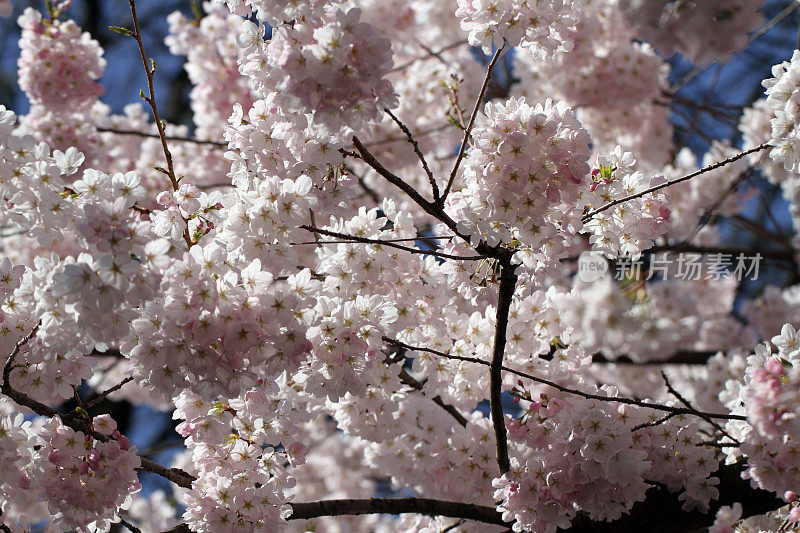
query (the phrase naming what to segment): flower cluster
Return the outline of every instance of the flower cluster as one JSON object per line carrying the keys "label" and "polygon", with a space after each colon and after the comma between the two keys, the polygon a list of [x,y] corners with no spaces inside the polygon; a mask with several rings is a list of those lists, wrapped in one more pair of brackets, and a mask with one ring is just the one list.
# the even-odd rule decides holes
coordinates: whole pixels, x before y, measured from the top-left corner
{"label": "flower cluster", "polygon": [[[681,427],[669,423],[653,424],[661,415],[640,408],[592,400],[578,400],[548,391],[535,395],[520,382],[515,392],[529,405],[521,418],[508,421],[510,439],[526,451],[519,457],[512,457],[511,471],[494,480],[495,499],[502,501],[498,508],[506,520],[515,519],[514,530],[555,532],[557,528],[567,528],[578,511],[584,511],[594,520],[615,520],[636,502],[644,499],[649,480],[661,481],[673,492],[682,490],[680,497],[686,510],[697,506],[707,511],[709,501],[718,495],[715,485],[720,480],[708,476],[718,467],[713,451],[696,446],[698,426],[691,424]],[[615,396],[614,388],[605,387],[598,392],[602,395]],[[681,474],[676,476],[674,467],[681,464]]]}
{"label": "flower cluster", "polygon": [[[650,241],[660,235],[670,220],[670,209],[663,193],[655,192],[627,201],[595,215],[583,227],[592,234],[589,239],[594,249],[602,251],[611,257],[621,254],[636,258],[649,245]],[[623,152],[618,146],[608,157],[598,156],[597,161],[592,170],[588,194],[584,192],[587,204],[592,208],[599,208],[614,200],[618,200],[637,193],[664,182],[663,175],[647,179],[642,172],[633,170],[636,162],[631,153]]]}
{"label": "flower cluster", "polygon": [[798,410],[800,403],[800,337],[794,327],[786,323],[779,334],[771,339],[777,353],[770,344],[759,345],[748,361],[744,387],[741,394],[750,427],[745,429],[741,450],[748,458],[748,469],[743,475],[750,479],[753,485],[782,495],[786,491],[795,489],[800,483],[800,461],[800,418]]}
{"label": "flower cluster", "polygon": [[296,366],[299,358],[308,348],[302,324],[298,323],[300,300],[286,288],[282,290],[269,287],[273,276],[261,269],[261,262],[256,259],[239,272],[228,271],[224,249],[212,242],[204,246],[196,245],[179,260],[171,261],[161,280],[162,294],[160,298],[148,301],[132,324],[132,334],[122,346],[122,351],[133,360],[132,369],[141,379],[166,395],[176,388],[191,386],[211,398],[219,394],[234,395],[254,384],[259,376],[273,376],[288,367]]}
{"label": "flower cluster", "polygon": [[703,301],[696,293],[696,288],[672,280],[649,284],[637,284],[636,272],[630,272],[631,278],[624,281],[635,285],[621,288],[610,276],[587,283],[576,281],[569,297],[561,305],[566,324],[572,327],[572,339],[580,341],[585,349],[591,351],[600,351],[607,357],[614,359],[620,356],[625,356],[637,361],[664,359],[679,348],[689,349],[697,338],[701,313],[697,312]]}
{"label": "flower cluster", "polygon": [[[530,101],[542,101],[548,97],[559,99],[576,109],[578,118],[591,135],[595,154],[610,151],[618,144],[628,151],[635,153],[640,164],[644,163],[648,168],[657,169],[669,160],[672,132],[665,115],[668,110],[656,102],[661,90],[667,86],[667,66],[648,43],[637,42],[636,36],[616,2],[605,0],[588,0],[579,13],[575,27],[570,31],[569,36],[574,45],[571,50],[556,52],[553,57],[542,58],[526,53],[515,53],[514,58],[514,74],[521,82],[511,87],[512,95],[523,95]],[[573,73],[565,77],[564,72]]]}
{"label": "flower cluster", "polygon": [[492,44],[499,47],[505,41],[511,46],[521,45],[537,55],[546,56],[558,50],[571,50],[572,44],[568,35],[582,6],[583,1],[547,0],[543,1],[521,0],[459,0],[456,15],[461,20],[461,28],[469,34],[469,42],[474,46],[482,46],[485,52],[491,51]]}
{"label": "flower cluster", "polygon": [[18,136],[11,133],[16,116],[0,104],[0,160],[4,173],[0,186],[0,223],[7,226],[24,228],[46,245],[55,241],[77,216],[77,209],[70,198],[62,195],[66,184],[63,177],[76,173],[84,157],[74,149],[62,153],[56,152],[51,155],[49,146],[35,143],[31,136]]}
{"label": "flower cluster", "polygon": [[328,4],[341,2],[343,0],[293,0],[289,1],[273,0],[215,0],[227,4],[232,13],[247,16],[254,12],[259,21],[264,22],[273,27],[294,21],[300,21],[320,15]]}
{"label": "flower cluster", "polygon": [[18,21],[22,29],[20,44],[21,54],[19,60],[19,84],[34,104],[41,104],[52,109],[59,109],[66,112],[79,112],[88,110],[103,92],[103,88],[96,80],[102,76],[105,64],[99,44],[87,33],[82,33],[74,21],[43,20],[40,12],[28,7]]}
{"label": "flower cluster", "polygon": [[165,41],[173,54],[187,55],[186,70],[193,84],[189,97],[197,129],[196,134],[199,138],[216,140],[221,138],[225,123],[235,103],[249,109],[252,100],[246,78],[239,73],[237,61],[241,52],[236,43],[228,37],[236,33],[241,25],[241,19],[229,13],[221,6],[206,2],[203,6],[208,13],[197,24],[178,11],[169,16],[170,34]]}
{"label": "flower cluster", "polygon": [[30,482],[30,490],[36,491],[48,505],[49,510],[55,519],[55,523],[69,529],[76,529],[82,533],[92,531],[108,531],[112,522],[118,521],[117,511],[121,508],[127,508],[131,502],[131,496],[141,488],[135,469],[141,465],[135,447],[131,446],[127,438],[121,435],[107,419],[94,419],[95,431],[102,429],[100,433],[110,437],[102,440],[75,430],[63,424],[60,419],[54,418],[46,422],[39,433],[40,442],[37,447],[34,464],[37,468]]}
{"label": "flower cluster", "polygon": [[769,156],[778,163],[782,163],[787,171],[796,172],[800,167],[800,129],[798,125],[800,121],[800,90],[798,90],[798,80],[800,76],[800,51],[796,50],[790,60],[772,67],[772,78],[764,80],[763,84],[766,89],[766,103],[772,111],[771,125],[772,131],[769,143],[773,147]]}
{"label": "flower cluster", "polygon": [[661,53],[666,56],[679,52],[698,65],[712,60],[725,61],[734,53],[744,48],[748,43],[748,33],[762,27],[764,19],[759,10],[763,2],[759,0],[684,0],[666,3],[631,0],[621,0],[620,5],[628,19],[628,23],[633,25],[638,36],[652,42]]}
{"label": "flower cluster", "polygon": [[24,421],[24,417],[20,412],[12,415],[0,415],[0,495],[1,505],[0,526],[4,525],[12,527],[24,517],[33,518],[47,515],[43,504],[37,501],[32,491],[28,490],[31,486],[31,477],[34,473],[33,449],[36,444],[35,433],[31,427],[31,423]]}
{"label": "flower cluster", "polygon": [[[298,429],[288,417],[289,405],[274,396],[276,390],[262,383],[242,395],[227,402],[207,402],[195,394],[185,390],[176,399],[175,417],[186,419],[176,428],[187,441],[187,445],[193,454],[193,462],[197,469],[198,478],[184,497],[187,509],[184,518],[194,531],[205,533],[247,531],[268,532],[278,530],[284,521],[286,497],[284,491],[294,486],[294,480],[288,473],[284,463],[287,459],[292,466],[303,462],[303,446],[292,438]],[[284,444],[284,450],[279,452],[274,449]]]}
{"label": "flower cluster", "polygon": [[268,44],[263,42],[263,28],[248,21],[243,24],[243,32],[237,40],[244,53],[240,70],[252,79],[256,86],[258,95],[264,97],[273,92],[282,93],[287,99],[285,110],[289,112],[312,113],[317,124],[324,125],[334,134],[340,133],[343,123],[351,131],[361,131],[369,122],[380,120],[385,107],[396,108],[397,100],[390,82],[384,78],[392,67],[392,55],[391,42],[383,37],[375,26],[361,21],[360,9],[353,8],[346,12],[339,9],[328,8],[320,17],[310,17],[293,24],[276,27]]}
{"label": "flower cluster", "polygon": [[[5,257],[0,262],[0,302],[5,301],[20,285],[20,279],[25,270],[24,265],[13,265],[9,258]],[[4,313],[0,307],[0,323],[4,322]]]}
{"label": "flower cluster", "polygon": [[526,251],[523,261],[532,268],[539,268],[560,256],[564,239],[574,234],[580,191],[589,170],[589,136],[566,105],[549,101],[531,107],[524,99],[513,98],[503,103],[487,103],[484,116],[478,120],[473,131],[474,145],[465,160],[462,178],[465,187],[450,199],[450,209],[458,215],[460,229],[475,241],[483,240],[492,245],[517,241]]}
{"label": "flower cluster", "polygon": [[[307,184],[310,189],[313,184],[319,189],[326,187],[325,181],[330,179],[331,166],[341,164],[342,157],[337,150],[342,144],[340,139],[327,135],[323,129],[310,124],[306,116],[299,113],[287,113],[283,110],[288,107],[286,100],[276,92],[263,99],[255,101],[252,107],[246,114],[240,104],[235,106],[225,133],[232,151],[225,154],[233,161],[232,182],[242,188],[256,188],[266,178],[296,179],[304,175],[314,181]],[[320,194],[320,201],[329,195]]]}
{"label": "flower cluster", "polygon": [[[20,80],[33,105],[24,118],[0,107],[0,360],[5,367],[0,407],[0,530],[25,531],[31,523],[62,530],[106,531],[116,522],[146,531],[181,529],[210,533],[336,531],[494,531],[493,524],[419,514],[292,519],[292,502],[371,497],[387,488],[427,498],[497,508],[515,531],[555,531],[580,514],[593,521],[615,521],[653,493],[674,492],[686,509],[710,510],[722,458],[758,487],[782,493],[799,485],[800,336],[790,325],[746,362],[744,354],[783,324],[800,322],[800,290],[770,288],[748,303],[733,276],[674,281],[658,255],[598,280],[583,280],[571,259],[591,248],[636,259],[655,241],[665,249],[677,242],[719,246],[721,236],[706,214],[739,214],[745,158],[655,193],[641,194],[663,182],[738,154],[729,143],[713,143],[702,157],[673,148],[666,65],[644,38],[648,31],[625,20],[686,21],[684,12],[715,19],[714,31],[694,37],[677,27],[678,48],[698,57],[700,42],[714,55],[739,44],[753,3],[724,0],[661,2],[598,0],[338,0],[218,0],[170,18],[169,50],[186,56],[195,129],[167,124],[163,140],[143,106],[130,105],[119,115],[98,101],[102,51],[73,22],[60,19],[70,0],[49,5],[47,18],[28,10],[22,17]],[[767,97],[743,118],[746,147],[772,141],[774,159],[796,170],[797,56],[774,70]],[[111,416],[86,414],[106,406],[105,397],[172,413],[184,447],[169,471],[160,450],[140,459]],[[161,492],[138,498],[137,470],[158,473],[175,482],[172,499]],[[481,89],[487,66],[464,39],[475,45],[513,48]],[[770,179],[782,182],[800,228],[800,191],[786,169],[769,169]],[[717,513],[716,531],[729,533],[743,513],[735,506]],[[769,521],[800,518],[788,509],[744,525],[767,529]],[[660,376],[656,362],[708,358],[705,365],[672,365]],[[486,414],[486,398],[517,401]],[[725,24],[735,30],[730,43],[716,43]],[[166,178],[164,142],[173,156]]]}

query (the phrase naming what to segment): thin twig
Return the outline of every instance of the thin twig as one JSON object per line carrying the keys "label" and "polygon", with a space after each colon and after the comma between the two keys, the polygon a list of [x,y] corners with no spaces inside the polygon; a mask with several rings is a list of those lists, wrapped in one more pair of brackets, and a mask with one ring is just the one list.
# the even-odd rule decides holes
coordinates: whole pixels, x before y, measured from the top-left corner
{"label": "thin twig", "polygon": [[[409,184],[384,167],[369,151],[355,135],[352,141],[359,153],[359,157],[381,176],[404,192],[427,213],[446,225],[451,231],[466,242],[470,243],[470,237],[460,232],[457,227],[457,223],[444,211],[443,206],[429,201],[424,198]],[[480,242],[472,248],[486,257],[498,258],[502,253],[498,247],[490,247],[484,242]]]}
{"label": "thin twig", "polygon": [[178,191],[179,185],[174,170],[172,158],[171,154],[168,148],[164,123],[160,118],[155,97],[153,75],[155,68],[150,66],[148,60],[144,47],[135,7],[135,0],[129,0],[130,8],[134,27],[133,36],[137,42],[146,75],[149,93],[144,99],[150,106],[152,110],[166,160],[168,177],[174,190]]}
{"label": "thin twig", "polygon": [[[10,384],[10,374],[14,359],[23,345],[38,331],[39,324],[24,338],[20,340],[4,366],[3,373],[3,380],[0,391],[19,405],[29,408],[39,415],[52,418],[59,417],[64,424],[76,430],[91,436],[96,439],[105,442],[110,438],[98,432],[93,429],[88,419],[78,418],[70,414],[63,414],[48,406],[29,397],[23,393],[12,388]],[[163,477],[184,488],[191,488],[193,482],[197,478],[178,468],[167,468],[144,457],[140,456],[141,466],[138,470],[154,473]]]}
{"label": "thin twig", "polygon": [[[466,427],[467,423],[467,419],[453,406],[445,403],[439,394],[434,397],[430,398],[433,402],[451,415],[462,427]],[[400,381],[423,394],[424,384],[414,378],[407,372],[405,368],[401,368],[399,375]]]}
{"label": "thin twig", "polygon": [[692,406],[690,402],[677,391],[671,384],[665,372],[662,369],[661,375],[669,392],[677,399],[688,408],[693,410],[711,425],[725,436],[729,438],[734,442],[741,444],[741,442],[730,434],[720,425],[709,417],[702,414]]}
{"label": "thin twig", "polygon": [[440,197],[438,185],[434,176],[428,165],[424,155],[421,151],[418,143],[407,126],[388,108],[384,108],[384,110],[392,119],[406,136],[407,140],[413,147],[415,153],[420,161],[422,167],[429,179],[434,199],[434,201],[438,201]]}
{"label": "thin twig", "polygon": [[506,48],[507,41],[504,39],[502,46],[497,49],[488,66],[486,74],[469,121],[465,130],[456,160],[450,174],[445,190],[437,203],[442,207],[450,191],[458,171],[461,162],[465,154],[467,144],[478,113],[482,106],[483,100],[495,66],[502,52]]}
{"label": "thin twig", "polygon": [[83,407],[83,402],[78,392],[77,386],[73,385],[72,386],[73,392],[73,396],[76,402],[77,406],[82,407]]}
{"label": "thin twig", "polygon": [[[189,137],[164,135],[168,141],[187,142],[195,144],[208,145],[225,148],[228,146],[227,143],[209,140],[203,140]],[[150,138],[160,139],[160,135],[151,133],[132,130],[99,127],[95,127],[98,131],[123,135],[132,135]]]}
{"label": "thin twig", "polygon": [[[389,240],[371,239],[332,231],[305,225],[301,225],[300,228],[310,232],[345,240],[346,241],[385,246],[402,250],[415,254],[430,255],[447,259],[462,260],[482,260],[486,258],[482,256],[459,256],[431,250],[425,250],[417,248],[413,248],[397,244]],[[328,244],[328,240],[319,242],[309,243],[319,245]],[[293,243],[297,245],[306,243]]]}
{"label": "thin twig", "polygon": [[[427,240],[451,240],[454,236],[419,236],[421,237],[390,239],[381,239],[378,241],[382,244],[386,243],[426,241]],[[351,238],[350,240],[328,241],[323,241],[324,244],[349,244],[354,242]],[[292,245],[300,245],[317,244],[317,240],[312,242],[292,243]]]}
{"label": "thin twig", "polygon": [[28,334],[23,337],[16,343],[15,347],[5,363],[3,370],[3,383],[2,381],[3,392],[5,395],[5,388],[10,386],[10,374],[13,367],[14,360],[22,348],[36,333],[41,324],[40,320]]}
{"label": "thin twig", "polygon": [[[537,377],[502,365],[502,370],[538,383],[550,386],[564,393],[575,395],[588,399],[633,405],[670,413],[675,413],[676,415],[689,414],[724,420],[748,420],[744,415],[710,413],[698,411],[694,409],[673,407],[625,397],[607,396],[589,393],[569,388],[549,380]],[[412,351],[419,351],[433,354],[448,359],[473,363],[485,366],[490,366],[489,362],[474,357],[458,356],[427,348],[411,346],[395,339],[385,336],[381,338],[386,342],[405,348]]]}
{"label": "thin twig", "polygon": [[461,40],[452,43],[443,47],[438,50],[434,51],[427,49],[428,53],[424,56],[414,58],[398,66],[393,68],[390,72],[394,72],[402,70],[413,64],[418,61],[430,58],[431,57],[438,57],[442,53],[446,51],[450,50],[459,46],[468,44],[468,40]]}
{"label": "thin twig", "polygon": [[132,376],[128,376],[119,383],[101,393],[95,398],[86,404],[85,408],[90,408],[97,404],[107,397],[111,393],[115,392],[134,379]]}
{"label": "thin twig", "polygon": [[633,199],[639,198],[646,195],[678,183],[688,180],[736,161],[748,155],[770,147],[768,143],[764,143],[754,148],[750,149],[686,175],[649,188],[639,192],[611,201],[604,205],[587,213],[583,216],[582,220],[585,224],[596,215],[610,208]]}
{"label": "thin twig", "polygon": [[650,427],[654,427],[662,424],[674,417],[679,416],[675,413],[668,413],[668,414],[654,421],[640,424],[631,428],[631,432]]}
{"label": "thin twig", "polygon": [[[174,191],[178,191],[179,187],[179,183],[175,173],[172,157],[168,147],[165,126],[159,115],[155,95],[153,77],[155,70],[155,62],[150,67],[147,55],[145,51],[135,7],[135,0],[129,0],[129,3],[134,27],[133,36],[137,43],[143,63],[147,80],[149,95],[143,98],[151,107],[165,157],[167,166],[166,173]],[[188,247],[192,248],[192,241],[188,231],[188,223],[184,221],[186,225],[183,232],[183,237]]]}

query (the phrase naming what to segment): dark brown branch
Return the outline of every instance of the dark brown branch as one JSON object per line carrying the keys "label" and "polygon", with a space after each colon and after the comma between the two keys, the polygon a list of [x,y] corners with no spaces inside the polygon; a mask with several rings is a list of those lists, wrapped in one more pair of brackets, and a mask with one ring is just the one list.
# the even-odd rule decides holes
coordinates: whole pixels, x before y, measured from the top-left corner
{"label": "dark brown branch", "polygon": [[288,520],[308,519],[323,516],[359,515],[383,513],[388,514],[401,514],[410,513],[457,518],[463,518],[491,524],[508,526],[509,524],[503,521],[501,514],[497,512],[495,508],[473,504],[458,502],[445,501],[423,498],[407,497],[409,498],[380,498],[327,500],[303,503],[290,503],[292,514]]}
{"label": "dark brown branch", "polygon": [[123,525],[125,527],[133,533],[142,533],[140,529],[124,519],[125,518],[120,518],[119,524]]}
{"label": "dark brown branch", "polygon": [[[353,136],[353,143],[359,153],[359,157],[380,175],[403,191],[418,205],[427,213],[446,225],[451,231],[466,242],[471,242],[469,236],[463,234],[457,228],[457,223],[446,213],[441,205],[426,200],[410,185],[387,169],[375,158],[356,136]],[[505,253],[501,248],[488,246],[484,241],[472,246],[478,253],[486,257],[498,258]]]}
{"label": "dark brown branch", "polygon": [[[690,402],[673,387],[663,369],[660,373],[670,394],[672,394],[679,401],[688,408],[696,411],[699,413]],[[722,433],[722,434],[738,444],[742,444],[719,424],[709,417],[700,414],[700,416],[713,427]]]}
{"label": "dark brown branch", "polygon": [[626,356],[622,356],[614,359],[609,358],[600,353],[592,355],[592,363],[605,364],[630,365],[640,366],[671,365],[681,364],[682,365],[704,365],[712,357],[716,355],[717,351],[678,351],[666,359],[660,360],[636,361]]}
{"label": "dark brown branch", "polygon": [[10,354],[3,367],[2,384],[3,390],[7,387],[10,388],[10,373],[13,367],[14,360],[24,345],[28,343],[38,330],[40,326],[41,322],[38,322],[31,330],[28,334],[21,338],[16,344],[11,354]]}
{"label": "dark brown branch", "polygon": [[155,95],[153,77],[155,67],[150,65],[144,48],[135,6],[135,0],[129,0],[129,3],[134,27],[133,36],[136,39],[146,75],[149,95],[143,99],[149,104],[152,110],[164,154],[166,159],[167,169],[167,174],[170,180],[173,190],[178,190],[179,186],[174,170],[172,157],[167,145],[165,126],[159,115]]}
{"label": "dark brown branch", "polygon": [[[165,124],[161,119],[158,110],[156,101],[154,88],[153,75],[156,69],[154,61],[151,65],[146,54],[143,43],[135,6],[135,0],[129,0],[131,14],[134,27],[133,36],[137,43],[143,63],[147,80],[149,95],[143,98],[151,107],[165,157],[167,167],[165,172],[169,179],[173,190],[178,192],[179,184],[175,172],[171,153],[169,150],[166,135]],[[183,232],[183,237],[189,249],[192,245],[192,240],[188,230],[188,223]]]}
{"label": "dark brown branch", "polygon": [[[226,148],[228,143],[209,140],[204,140],[181,136],[175,136],[165,135],[165,138],[169,141],[186,142],[203,145],[208,145]],[[160,135],[156,134],[131,130],[110,128],[96,127],[97,131],[125,135],[132,135],[150,138],[160,139]]]}
{"label": "dark brown branch", "polygon": [[687,513],[682,510],[683,501],[678,500],[678,493],[671,493],[664,488],[649,489],[645,500],[634,505],[629,513],[612,522],[603,522],[593,521],[585,515],[581,515],[573,520],[572,526],[565,531],[569,533],[683,533],[710,526],[714,522],[716,511],[723,506],[729,506],[738,502],[743,506],[743,518],[763,514],[777,509],[787,504],[771,492],[752,488],[749,481],[740,477],[746,466],[740,463],[721,467],[713,475],[721,480],[717,488],[721,496],[710,503],[709,513],[702,513],[696,509]]}
{"label": "dark brown branch", "polygon": [[486,74],[469,121],[466,127],[456,160],[452,169],[445,190],[436,205],[443,206],[451,189],[459,168],[461,162],[465,154],[466,149],[478,112],[482,108],[483,100],[491,78],[495,66],[501,54],[506,47],[507,41],[504,39],[502,46],[496,50],[487,68]]}
{"label": "dark brown branch", "polygon": [[612,207],[657,191],[675,184],[688,180],[736,161],[748,155],[770,147],[766,142],[754,148],[750,149],[686,175],[649,188],[639,192],[620,198],[611,201],[598,208],[591,211],[583,216],[582,220],[585,224],[596,215]]}
{"label": "dark brown branch", "polygon": [[[7,533],[12,533],[11,529],[8,526],[4,524],[0,523],[0,532]],[[0,511],[0,518],[2,518],[3,513],[1,508]]]}
{"label": "dark brown branch", "polygon": [[715,254],[754,256],[759,255],[764,258],[773,259],[794,260],[794,251],[788,248],[778,249],[759,249],[723,246],[699,246],[687,244],[673,244],[671,245],[657,245],[646,250],[642,253],[649,254],[664,252],[693,253],[706,255]]}
{"label": "dark brown branch", "polygon": [[192,482],[198,478],[178,468],[167,468],[149,459],[140,456],[141,465],[141,470],[157,474],[174,483],[179,486],[187,489],[192,487]]}
{"label": "dark brown branch", "polygon": [[[10,374],[13,367],[13,361],[21,349],[38,330],[38,324],[30,333],[18,342],[5,364],[3,370],[3,379],[0,391],[19,405],[29,408],[40,416],[59,417],[65,425],[89,435],[98,440],[106,441],[110,438],[93,430],[88,419],[80,418],[70,414],[63,414],[48,406],[33,399],[11,387],[10,382]],[[141,456],[141,470],[158,474],[184,488],[191,488],[192,482],[197,479],[179,468],[167,468]]]}
{"label": "dark brown branch", "polygon": [[429,179],[433,196],[435,201],[439,201],[439,189],[434,176],[428,165],[424,155],[421,151],[418,143],[407,126],[387,108],[383,109],[392,119],[406,136],[407,140],[412,146],[416,155],[420,161],[422,167]]}
{"label": "dark brown branch", "polygon": [[654,421],[642,423],[631,428],[631,432],[650,427],[654,427],[660,425],[677,416],[679,416],[674,413],[668,413],[668,414]]}
{"label": "dark brown branch", "polygon": [[[324,235],[353,242],[376,245],[385,246],[402,250],[415,254],[430,255],[446,259],[463,260],[482,260],[486,258],[482,256],[459,256],[431,250],[426,250],[404,246],[388,240],[373,239],[344,234],[310,226],[302,225],[301,228],[313,233]],[[326,241],[321,241],[312,244],[326,244]]]}
{"label": "dark brown branch", "polygon": [[501,474],[508,472],[510,468],[507,446],[507,438],[504,415],[501,401],[502,371],[510,309],[518,278],[515,272],[516,268],[511,262],[509,256],[500,262],[500,280],[492,360],[490,366],[490,411],[496,439],[497,461]]}
{"label": "dark brown branch", "polygon": [[120,389],[125,385],[130,382],[134,379],[132,376],[128,376],[119,383],[101,393],[95,398],[86,404],[85,408],[87,409],[92,407],[103,400],[110,394]]}
{"label": "dark brown branch", "polygon": [[[468,420],[453,406],[445,403],[439,395],[435,395],[437,396],[430,398],[433,402],[451,415],[462,427],[466,427]],[[424,384],[414,378],[402,367],[399,374],[400,381],[405,384],[420,392],[423,392]]]}
{"label": "dark brown branch", "polygon": [[[502,366],[502,370],[538,383],[550,386],[564,393],[575,395],[588,399],[632,405],[648,408],[664,412],[673,413],[677,415],[686,414],[698,416],[704,415],[714,419],[729,420],[747,420],[744,415],[710,413],[698,411],[693,409],[668,406],[626,397],[610,396],[589,393],[575,389],[571,389],[552,381],[534,376],[530,374]],[[413,351],[419,351],[433,354],[448,359],[473,363],[486,366],[490,366],[489,362],[474,357],[458,356],[427,348],[411,346],[400,341],[385,336],[381,338],[386,342]]]}
{"label": "dark brown branch", "polygon": [[414,58],[394,68],[389,72],[394,72],[402,70],[415,63],[415,62],[433,57],[439,57],[441,53],[450,50],[459,46],[468,44],[468,40],[459,40],[443,47],[438,50],[432,50],[426,47],[427,55]]}

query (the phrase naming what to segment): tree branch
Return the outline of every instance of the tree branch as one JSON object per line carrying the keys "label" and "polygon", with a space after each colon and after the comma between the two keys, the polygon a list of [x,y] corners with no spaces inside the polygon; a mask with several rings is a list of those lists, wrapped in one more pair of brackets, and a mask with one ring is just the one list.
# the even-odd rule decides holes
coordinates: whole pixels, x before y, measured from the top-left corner
{"label": "tree branch", "polygon": [[438,185],[434,176],[428,165],[423,153],[421,151],[418,143],[407,126],[394,115],[390,109],[384,107],[384,110],[392,119],[406,136],[407,140],[412,146],[421,164],[423,169],[428,176],[435,202],[438,202],[440,197]]}
{"label": "tree branch", "polygon": [[[29,397],[23,393],[12,388],[10,384],[10,375],[15,357],[23,347],[38,330],[39,324],[37,324],[30,333],[18,342],[5,364],[3,370],[3,379],[0,391],[19,405],[29,408],[40,416],[59,417],[65,425],[101,441],[106,441],[110,438],[93,430],[88,419],[80,418],[73,415],[60,413],[54,409]],[[192,482],[197,478],[178,468],[168,468],[140,456],[142,470],[157,474],[185,488],[191,488]]]}
{"label": "tree branch", "polygon": [[119,383],[111,387],[105,391],[101,393],[95,398],[86,404],[85,408],[87,409],[92,407],[101,401],[105,398],[110,394],[120,389],[125,385],[130,382],[134,379],[132,376],[128,376]]}
{"label": "tree branch", "polygon": [[[130,9],[134,28],[133,36],[136,40],[140,53],[145,71],[149,93],[144,99],[151,107],[165,157],[167,167],[165,172],[169,179],[172,187],[174,191],[178,191],[179,185],[174,169],[172,157],[168,147],[165,128],[165,124],[160,118],[155,97],[153,75],[156,69],[155,62],[152,62],[152,66],[148,64],[148,58],[145,51],[135,7],[135,0],[129,0]],[[186,226],[183,232],[183,236],[188,248],[192,248],[192,240],[188,230],[188,223],[184,220]]]}
{"label": "tree branch", "polygon": [[[451,415],[462,427],[466,427],[468,420],[453,406],[445,403],[439,395],[435,395],[437,396],[430,398],[433,402]],[[424,384],[409,375],[405,368],[401,368],[399,375],[399,378],[401,382],[424,394],[423,392]]]}
{"label": "tree branch", "polygon": [[124,519],[120,517],[120,519],[119,524],[123,525],[125,527],[133,533],[142,533],[140,529]]}
{"label": "tree branch", "polygon": [[443,206],[451,189],[459,168],[461,162],[465,154],[467,144],[478,113],[482,106],[483,100],[490,81],[495,66],[502,52],[507,44],[505,38],[502,46],[496,50],[487,68],[486,74],[469,121],[466,127],[456,160],[450,174],[445,190],[436,205]]}
{"label": "tree branch", "polygon": [[[391,247],[416,254],[431,255],[447,259],[462,260],[482,260],[486,257],[480,256],[459,256],[436,251],[409,247],[397,244],[391,240],[387,240],[373,239],[351,235],[341,233],[301,224],[300,228],[316,234],[319,234],[349,241],[355,243],[360,243]],[[326,241],[319,241],[312,244],[326,244]]]}
{"label": "tree branch", "polygon": [[664,488],[650,489],[645,500],[635,504],[629,513],[612,522],[593,521],[583,514],[573,520],[572,526],[565,531],[569,533],[637,533],[645,531],[649,533],[682,533],[709,526],[714,522],[716,512],[720,507],[740,502],[743,508],[743,518],[761,514],[778,509],[787,504],[771,492],[752,488],[749,481],[740,477],[746,466],[740,463],[720,467],[713,475],[721,480],[717,488],[720,494],[719,498],[711,502],[709,512],[703,513],[696,509],[688,513],[682,510],[683,501],[678,500],[678,493],[671,493]]}
{"label": "tree branch", "polygon": [[[697,411],[691,403],[673,387],[666,373],[662,369],[661,375],[669,392],[684,405],[688,408]],[[702,415],[698,415],[700,416],[713,427],[737,444],[742,444],[739,440],[734,437],[719,424],[709,417]]]}
{"label": "tree branch", "polygon": [[[471,243],[469,236],[462,233],[457,229],[457,223],[444,211],[443,206],[426,200],[410,185],[387,169],[375,158],[356,136],[353,136],[353,143],[359,153],[361,159],[380,175],[403,191],[418,205],[427,213],[446,225],[451,231],[466,242]],[[505,253],[498,247],[490,247],[484,241],[472,246],[479,253],[486,257],[499,258]]]}
{"label": "tree branch", "polygon": [[589,212],[582,217],[582,222],[586,223],[596,215],[610,208],[633,199],[639,198],[646,195],[678,183],[688,180],[736,161],[747,155],[760,151],[769,147],[768,143],[764,143],[754,148],[750,149],[686,175],[649,188],[639,192],[620,198],[611,201],[596,209]]}
{"label": "tree branch", "polygon": [[424,498],[406,497],[408,498],[380,498],[327,500],[303,503],[291,503],[292,513],[288,520],[308,519],[323,516],[359,515],[380,513],[393,514],[401,514],[410,513],[457,518],[463,518],[496,525],[509,526],[502,519],[501,513],[497,513],[496,508],[467,503],[446,501]]}
{"label": "tree branch", "polygon": [[171,154],[168,148],[164,123],[159,116],[154,89],[153,74],[155,70],[155,65],[149,65],[147,56],[144,48],[135,6],[135,0],[129,0],[129,3],[134,27],[133,36],[137,42],[146,75],[149,95],[143,99],[149,104],[152,110],[166,160],[167,168],[167,174],[174,190],[178,191],[179,185],[174,170],[172,158]]}
{"label": "tree branch", "polygon": [[[208,145],[218,147],[225,148],[229,145],[224,142],[197,139],[189,137],[179,136],[173,136],[165,135],[165,138],[170,141],[186,142],[203,145]],[[97,131],[122,135],[133,135],[142,137],[160,139],[160,135],[132,130],[110,128],[100,127],[96,127]]]}
{"label": "tree branch", "polygon": [[[714,419],[729,420],[748,420],[744,415],[708,413],[687,408],[682,408],[663,405],[631,398],[594,394],[566,387],[555,382],[504,366],[500,366],[502,370],[538,383],[550,386],[564,393],[575,395],[588,399],[632,405],[649,408],[664,412],[673,413],[677,415],[686,414],[698,416],[706,416]],[[419,351],[433,354],[448,359],[473,363],[487,366],[491,366],[489,362],[474,357],[458,356],[427,348],[411,346],[399,341],[385,336],[381,338],[386,342],[414,351]]]}
{"label": "tree branch", "polygon": [[490,411],[496,438],[497,460],[501,474],[508,472],[510,468],[507,446],[507,438],[504,415],[501,400],[502,373],[504,353],[506,344],[509,313],[518,278],[515,272],[516,266],[511,264],[511,255],[500,261],[500,284],[498,294],[498,303],[496,313],[496,322],[492,360],[490,366]]}

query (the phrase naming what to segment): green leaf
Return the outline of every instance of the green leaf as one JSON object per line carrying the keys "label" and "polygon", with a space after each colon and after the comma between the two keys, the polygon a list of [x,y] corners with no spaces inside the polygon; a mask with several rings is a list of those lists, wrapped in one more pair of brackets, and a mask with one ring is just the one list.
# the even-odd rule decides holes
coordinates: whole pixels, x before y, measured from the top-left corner
{"label": "green leaf", "polygon": [[191,2],[191,7],[193,14],[198,21],[203,18],[203,14],[201,9],[200,6],[196,0],[195,0]]}
{"label": "green leaf", "polygon": [[116,33],[126,36],[133,36],[133,32],[132,32],[126,28],[117,26],[108,26],[108,28]]}

